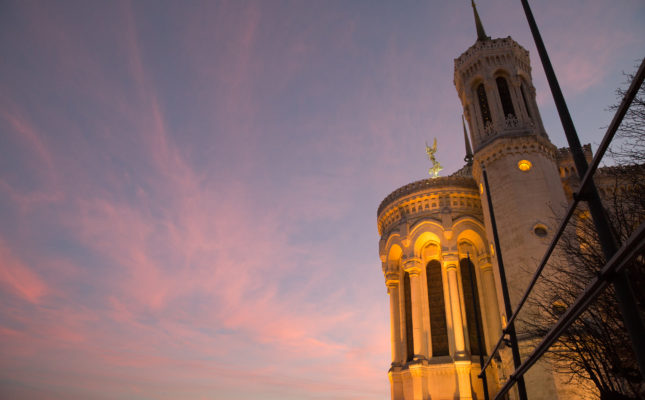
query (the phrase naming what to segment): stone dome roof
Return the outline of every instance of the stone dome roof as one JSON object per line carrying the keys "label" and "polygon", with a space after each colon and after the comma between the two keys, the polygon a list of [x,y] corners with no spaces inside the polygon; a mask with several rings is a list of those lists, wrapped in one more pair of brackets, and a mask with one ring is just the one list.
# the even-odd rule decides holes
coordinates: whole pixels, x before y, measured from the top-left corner
{"label": "stone dome roof", "polygon": [[398,199],[411,194],[433,188],[439,189],[445,187],[462,187],[468,189],[478,189],[475,181],[470,174],[465,174],[464,168],[471,169],[468,165],[450,176],[424,179],[413,182],[397,189],[388,195],[380,204],[377,213],[377,217],[388,206],[393,203]]}

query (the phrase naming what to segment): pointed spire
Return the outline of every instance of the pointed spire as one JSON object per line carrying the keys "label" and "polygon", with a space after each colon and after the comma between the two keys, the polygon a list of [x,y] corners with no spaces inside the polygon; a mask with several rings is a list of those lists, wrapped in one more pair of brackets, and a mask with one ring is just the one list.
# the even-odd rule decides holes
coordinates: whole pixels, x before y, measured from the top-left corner
{"label": "pointed spire", "polygon": [[467,132],[464,117],[462,113],[462,121],[464,136],[466,152],[466,155],[464,159],[467,163],[467,165],[471,166],[473,162],[473,155],[470,143]]}
{"label": "pointed spire", "polygon": [[471,0],[471,4],[473,8],[474,15],[477,33],[477,40],[479,41],[483,41],[490,40],[490,37],[486,35],[483,25],[478,14],[474,0]]}

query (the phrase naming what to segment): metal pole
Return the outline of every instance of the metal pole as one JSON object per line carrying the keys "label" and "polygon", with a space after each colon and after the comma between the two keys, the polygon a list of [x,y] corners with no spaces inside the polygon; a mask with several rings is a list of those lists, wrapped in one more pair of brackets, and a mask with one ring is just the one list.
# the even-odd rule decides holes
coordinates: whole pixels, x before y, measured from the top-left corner
{"label": "metal pole", "polygon": [[[492,228],[495,250],[497,256],[499,273],[505,309],[506,317],[512,315],[512,311],[510,301],[510,297],[507,284],[501,249],[494,213],[493,205],[486,170],[482,164],[482,171]],[[516,370],[520,367],[521,361],[518,343],[514,325],[514,321],[506,325],[508,326],[503,330],[509,334],[514,365]],[[523,376],[518,378],[517,383],[520,400],[527,400],[527,394]]]}
{"label": "metal pole", "polygon": [[[592,177],[598,167],[600,161],[606,151],[618,128],[622,120],[638,91],[645,80],[645,59],[643,59],[640,66],[615,115],[611,122],[603,139],[597,150],[584,178],[581,180],[579,191],[584,192]],[[580,196],[575,196],[567,212],[555,234],[534,275],[521,300],[515,310],[513,315],[508,319],[508,323],[514,321],[522,308],[552,253],[558,241],[563,233],[577,206],[581,200]],[[502,344],[504,334],[498,340],[491,354],[494,355]],[[485,368],[489,365],[492,360],[492,356],[486,360]]]}
{"label": "metal pole", "polygon": [[599,272],[598,276],[592,280],[546,335],[520,367],[516,369],[511,377],[503,386],[496,395],[496,399],[500,399],[503,395],[509,391],[514,381],[523,376],[551,346],[573,323],[599,295],[604,288],[608,285],[614,275],[625,269],[635,259],[640,256],[645,248],[645,222],[643,222],[626,242]]}
{"label": "metal pole", "polygon": [[[547,52],[531,10],[527,0],[521,0],[522,5],[542,63],[561,121],[580,179],[584,179],[588,166],[576,131]],[[637,359],[642,377],[645,378],[645,325],[637,308],[634,293],[626,271],[622,271],[616,275],[613,281],[618,305],[630,337],[633,349]],[[610,260],[617,250],[618,246],[616,240],[594,183],[590,181],[586,191],[581,194],[588,204],[590,213],[598,234],[599,240],[606,260]]]}
{"label": "metal pole", "polygon": [[480,316],[478,312],[479,308],[479,301],[475,287],[474,276],[472,270],[472,264],[470,258],[469,253],[467,253],[468,273],[469,273],[472,296],[473,296],[473,305],[475,317],[475,324],[478,343],[481,373],[479,377],[482,381],[483,388],[484,394],[484,399],[489,400],[488,388],[486,374],[484,367],[485,360],[484,359],[484,349],[481,330],[480,327]]}

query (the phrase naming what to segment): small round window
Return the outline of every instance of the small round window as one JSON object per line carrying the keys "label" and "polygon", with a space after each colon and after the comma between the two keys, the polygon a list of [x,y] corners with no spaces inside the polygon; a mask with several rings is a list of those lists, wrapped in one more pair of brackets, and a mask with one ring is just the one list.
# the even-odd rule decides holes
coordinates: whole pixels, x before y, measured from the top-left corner
{"label": "small round window", "polygon": [[548,233],[546,227],[542,225],[536,225],[534,228],[534,232],[536,236],[541,237],[546,237]]}
{"label": "small round window", "polygon": [[518,167],[521,171],[525,172],[530,170],[532,168],[532,164],[530,161],[526,160],[520,160],[518,163]]}

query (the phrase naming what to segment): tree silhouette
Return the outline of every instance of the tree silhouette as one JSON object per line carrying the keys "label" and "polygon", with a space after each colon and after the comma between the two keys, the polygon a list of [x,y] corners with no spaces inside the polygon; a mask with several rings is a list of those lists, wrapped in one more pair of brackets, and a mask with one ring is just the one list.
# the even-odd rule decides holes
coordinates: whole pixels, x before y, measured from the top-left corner
{"label": "tree silhouette", "polygon": [[[645,384],[642,379],[615,298],[614,288],[610,285],[575,322],[550,350],[545,358],[556,370],[574,381],[594,385],[601,400],[645,399]],[[543,337],[606,263],[594,226],[586,210],[580,209],[560,241],[556,257],[545,270],[535,290],[529,299],[529,315],[522,318],[528,337]],[[645,219],[645,87],[641,86],[637,96],[626,115],[617,134],[618,144],[609,152],[616,165],[599,169],[594,178],[613,228],[621,245]],[[645,255],[641,254],[628,269],[640,313],[645,314]],[[617,89],[617,95],[622,99],[625,89]],[[612,111],[619,106],[611,106]]]}

